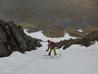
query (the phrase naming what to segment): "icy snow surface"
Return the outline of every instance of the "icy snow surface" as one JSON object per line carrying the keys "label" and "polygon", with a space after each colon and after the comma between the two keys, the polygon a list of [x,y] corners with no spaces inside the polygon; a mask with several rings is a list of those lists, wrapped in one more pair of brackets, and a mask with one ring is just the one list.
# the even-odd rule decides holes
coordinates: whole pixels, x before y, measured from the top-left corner
{"label": "icy snow surface", "polygon": [[[10,57],[0,58],[0,74],[98,74],[98,44],[97,42],[93,45],[87,48],[86,47],[82,47],[78,45],[73,45],[67,49],[65,50],[59,49],[61,50],[57,50],[58,55],[57,56],[53,56],[49,57],[50,56],[44,56],[48,54],[44,51],[47,49],[47,44],[46,42],[42,42],[43,47],[39,48],[37,48],[39,49],[31,52],[26,52],[26,54],[22,54],[18,52],[14,52]],[[62,38],[48,38],[43,35],[41,31],[35,33],[31,33],[27,34],[33,37],[38,38],[39,38],[45,41],[45,40],[50,39],[56,41],[62,40],[64,39],[68,39],[68,35],[70,37],[67,33],[67,37],[66,35]],[[26,33],[26,30],[25,31]]]}

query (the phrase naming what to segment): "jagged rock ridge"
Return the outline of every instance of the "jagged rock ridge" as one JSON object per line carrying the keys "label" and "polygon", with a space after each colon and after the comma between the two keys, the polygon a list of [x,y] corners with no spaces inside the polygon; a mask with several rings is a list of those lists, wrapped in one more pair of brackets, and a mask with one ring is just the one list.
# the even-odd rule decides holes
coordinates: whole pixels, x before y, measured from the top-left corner
{"label": "jagged rock ridge", "polygon": [[11,55],[11,53],[15,51],[20,51],[18,52],[24,53],[25,51],[29,51],[37,49],[36,48],[36,47],[40,47],[41,46],[40,41],[40,40],[33,38],[25,34],[22,27],[15,24],[13,21],[9,22],[5,22],[2,20],[0,20],[0,57],[3,57]]}

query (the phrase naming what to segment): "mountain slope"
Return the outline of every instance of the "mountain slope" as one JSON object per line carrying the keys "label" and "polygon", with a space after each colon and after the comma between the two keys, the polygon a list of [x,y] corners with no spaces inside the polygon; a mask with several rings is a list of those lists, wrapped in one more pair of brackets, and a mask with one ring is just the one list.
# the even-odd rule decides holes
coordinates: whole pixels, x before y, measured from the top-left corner
{"label": "mountain slope", "polygon": [[[65,29],[69,27],[76,28],[84,28],[90,26],[92,27],[93,26],[98,28],[98,1],[96,0],[39,0],[41,1],[37,0],[7,0],[8,1],[4,0],[0,0],[0,18],[7,20],[7,21],[12,20],[16,21],[19,25],[20,23],[27,24],[33,25],[32,28],[32,30],[30,25],[30,29],[34,32],[35,31],[43,30],[45,35],[50,36],[54,36],[56,37],[63,36],[64,32]],[[27,26],[29,25],[25,25]],[[60,35],[57,35],[58,34]]]}
{"label": "mountain slope", "polygon": [[[36,74],[98,74],[98,62],[97,64],[98,60],[97,58],[98,56],[98,43],[96,42],[97,43],[93,45],[88,48],[79,46],[77,45],[72,45],[71,47],[64,51],[62,49],[58,50],[57,51],[58,55],[57,56],[53,56],[47,57],[49,56],[43,56],[48,54],[44,51],[47,49],[47,43],[43,42],[42,43],[43,47],[39,48],[37,49],[39,50],[33,51],[29,53],[24,54],[24,55],[17,52],[13,53],[10,57],[4,58],[0,58],[0,74],[14,74],[12,73],[17,74],[33,74],[31,73]],[[50,38],[53,40],[55,39]],[[41,36],[40,33],[39,36]],[[44,40],[44,38],[41,39]],[[57,38],[56,40],[58,40]],[[60,55],[62,56],[59,56]]]}

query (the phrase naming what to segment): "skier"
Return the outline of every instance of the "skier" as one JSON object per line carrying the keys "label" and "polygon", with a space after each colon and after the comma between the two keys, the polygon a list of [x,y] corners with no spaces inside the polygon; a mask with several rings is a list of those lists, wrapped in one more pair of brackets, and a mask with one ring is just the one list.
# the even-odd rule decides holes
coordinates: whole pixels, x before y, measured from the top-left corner
{"label": "skier", "polygon": [[48,55],[50,56],[52,52],[53,51],[54,51],[54,55],[57,55],[56,50],[56,43],[52,41],[48,40],[47,39],[48,45],[48,49],[45,51],[48,52],[49,51]]}

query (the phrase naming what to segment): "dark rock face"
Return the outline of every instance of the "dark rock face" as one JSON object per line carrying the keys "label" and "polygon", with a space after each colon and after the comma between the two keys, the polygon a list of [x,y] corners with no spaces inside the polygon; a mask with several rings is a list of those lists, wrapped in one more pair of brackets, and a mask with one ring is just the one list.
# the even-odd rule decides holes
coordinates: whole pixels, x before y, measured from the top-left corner
{"label": "dark rock face", "polygon": [[40,41],[40,40],[34,38],[30,38],[32,37],[26,35],[24,32],[22,27],[21,26],[17,26],[13,21],[9,22],[5,22],[1,20],[0,21],[0,57],[2,57],[9,56],[12,52],[17,51],[21,52],[22,53],[26,52],[24,51],[28,51],[35,50],[37,48],[35,47],[40,47],[41,46]]}

